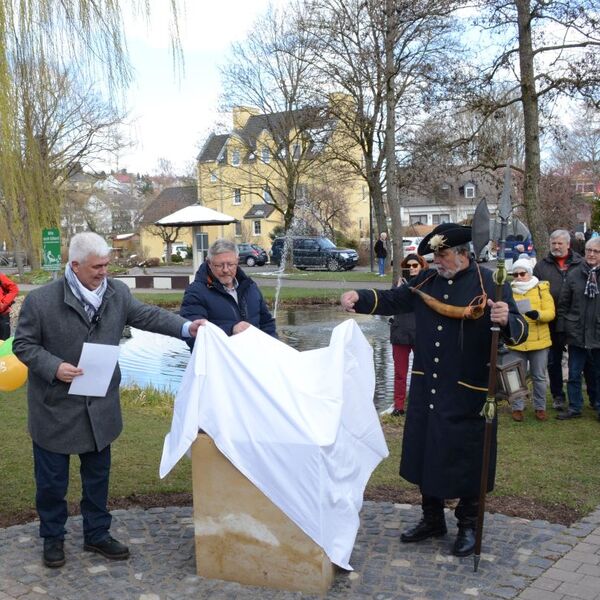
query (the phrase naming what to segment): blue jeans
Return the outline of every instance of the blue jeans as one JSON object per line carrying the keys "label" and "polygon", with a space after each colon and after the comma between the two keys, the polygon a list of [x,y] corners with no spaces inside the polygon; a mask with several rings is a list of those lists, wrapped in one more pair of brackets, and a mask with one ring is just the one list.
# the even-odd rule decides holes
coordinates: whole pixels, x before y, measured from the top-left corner
{"label": "blue jeans", "polygon": [[[36,507],[40,520],[40,537],[64,539],[65,533],[65,525],[68,515],[66,497],[68,487],[70,455],[57,453],[42,448],[33,442],[34,465],[36,485]],[[107,537],[112,518],[107,506],[111,456],[110,445],[99,452],[91,452],[80,454],[80,472],[82,484],[82,497],[80,505],[83,522],[84,542],[94,544]]]}
{"label": "blue jeans", "polygon": [[381,257],[379,258],[378,259],[378,263],[379,275],[384,275],[385,273],[385,257]]}
{"label": "blue jeans", "polygon": [[[591,369],[593,376],[596,391],[598,386],[600,371],[600,349],[587,350],[577,346],[569,345],[568,349],[569,353],[568,368],[569,372],[567,386],[567,390],[569,402],[569,411],[573,413],[581,413],[583,408],[584,401],[582,391],[582,373],[586,365],[586,360],[591,359]],[[596,402],[596,409],[600,415],[600,403]]]}

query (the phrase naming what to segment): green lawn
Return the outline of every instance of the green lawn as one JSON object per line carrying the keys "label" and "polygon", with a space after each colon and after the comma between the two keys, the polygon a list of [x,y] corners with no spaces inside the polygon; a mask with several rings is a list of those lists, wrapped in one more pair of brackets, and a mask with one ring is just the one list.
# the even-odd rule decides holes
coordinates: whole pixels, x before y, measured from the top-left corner
{"label": "green lawn", "polygon": [[[529,410],[523,423],[514,423],[504,406],[500,411],[499,453],[497,484],[494,496],[516,496],[546,505],[561,504],[577,511],[580,515],[588,513],[600,504],[600,470],[597,465],[600,454],[600,425],[591,409],[586,408],[584,418],[564,423],[551,418],[546,424],[535,421]],[[111,484],[111,498],[124,497],[134,494],[191,491],[190,462],[184,458],[164,480],[159,480],[158,471],[164,436],[169,431],[173,397],[152,391],[135,389],[123,391],[125,431],[113,446],[113,466]],[[0,457],[0,514],[7,516],[33,507],[34,490],[30,439],[26,431],[26,410],[25,387],[13,392],[0,394],[0,435],[3,442]],[[388,486],[400,490],[413,488],[397,475],[403,422],[384,416],[383,420],[391,456],[379,466],[371,478],[369,487]],[[77,501],[79,496],[78,461],[75,457],[72,466],[72,486],[69,493],[69,500]]]}

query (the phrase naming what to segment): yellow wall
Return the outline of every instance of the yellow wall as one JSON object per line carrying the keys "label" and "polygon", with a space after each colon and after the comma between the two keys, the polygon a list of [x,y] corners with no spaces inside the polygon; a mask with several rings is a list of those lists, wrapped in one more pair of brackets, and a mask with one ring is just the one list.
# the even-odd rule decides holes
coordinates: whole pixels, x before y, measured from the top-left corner
{"label": "yellow wall", "polygon": [[[145,258],[152,258],[156,257],[161,258],[165,250],[165,242],[158,236],[151,233],[150,229],[146,227],[142,227],[140,230],[140,250]],[[192,235],[191,228],[185,228],[179,229],[179,234],[176,241],[186,243],[184,244],[192,246]]]}
{"label": "yellow wall", "polygon": [[[242,218],[253,204],[263,204],[263,184],[268,179],[275,197],[277,187],[283,188],[281,174],[273,167],[274,155],[274,144],[267,132],[263,131],[257,142],[256,157],[250,164],[247,159],[248,150],[243,140],[232,134],[227,143],[227,163],[211,162],[198,162],[198,189],[199,201],[206,206],[233,216],[241,222],[241,236],[235,236],[235,225],[207,228],[210,244],[218,237],[225,237],[240,242],[256,243],[266,249],[270,250],[271,242],[269,235],[276,226],[283,225],[283,215],[275,209],[268,219],[261,219],[261,235],[255,235],[252,230],[253,220]],[[367,187],[363,179],[355,175],[347,175],[348,168],[344,163],[327,160],[326,149],[321,158],[314,160],[314,166],[301,178],[300,183],[311,186],[325,178],[341,190],[346,201],[350,225],[344,233],[350,238],[358,241],[362,237],[368,236],[369,204]],[[239,127],[250,115],[247,108],[242,113],[234,111],[234,123]],[[269,147],[271,164],[265,164],[262,160],[262,147]],[[233,166],[232,160],[235,149],[240,152],[241,162],[240,166]],[[329,143],[336,144],[336,137],[343,138],[341,130],[337,129]],[[234,203],[234,191],[237,187],[240,191],[240,204]],[[355,158],[360,155],[359,149],[354,149]],[[340,142],[348,145],[347,137]]]}

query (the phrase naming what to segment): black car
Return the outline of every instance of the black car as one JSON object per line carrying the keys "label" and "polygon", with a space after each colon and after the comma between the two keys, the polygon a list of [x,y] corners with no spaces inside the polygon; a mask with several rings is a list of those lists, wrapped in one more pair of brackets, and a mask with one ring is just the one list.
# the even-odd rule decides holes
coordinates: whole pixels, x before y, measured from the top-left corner
{"label": "black car", "polygon": [[265,265],[268,259],[268,256],[266,251],[258,245],[250,243],[241,243],[237,244],[239,253],[239,262],[251,267],[256,265],[261,266]]}
{"label": "black car", "polygon": [[279,266],[282,261],[282,256],[286,239],[292,254],[292,264],[299,269],[311,268],[316,269],[326,269],[330,271],[349,270],[355,267],[358,262],[358,253],[352,249],[338,249],[333,242],[326,237],[318,236],[291,236],[287,238],[282,237],[274,239],[271,250],[271,261]]}

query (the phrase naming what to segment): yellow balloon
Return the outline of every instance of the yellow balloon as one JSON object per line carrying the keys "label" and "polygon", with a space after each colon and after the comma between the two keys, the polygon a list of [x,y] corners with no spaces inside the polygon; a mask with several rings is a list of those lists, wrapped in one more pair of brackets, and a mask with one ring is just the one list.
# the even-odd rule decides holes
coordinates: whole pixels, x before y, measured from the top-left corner
{"label": "yellow balloon", "polygon": [[23,385],[27,379],[27,367],[21,362],[17,358],[14,354],[11,354],[0,357],[0,391],[7,392],[14,391]]}

